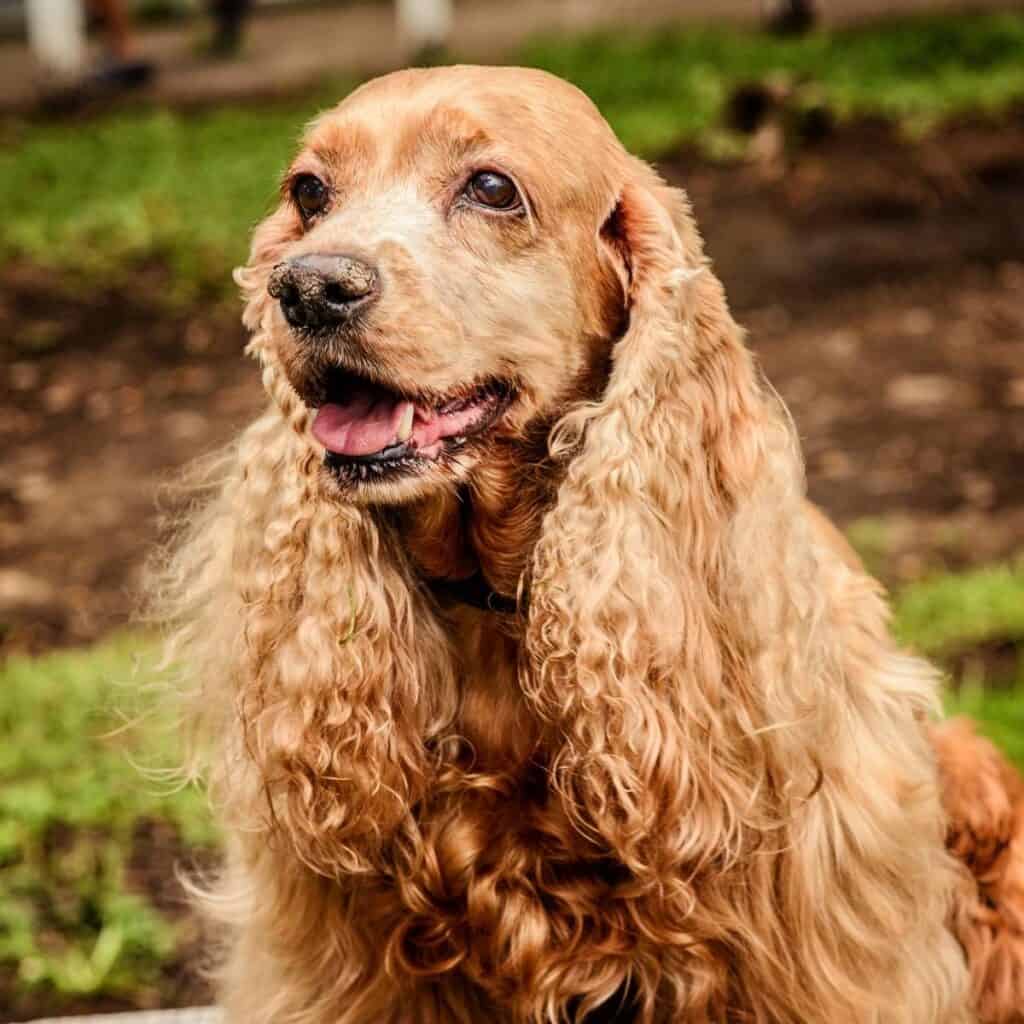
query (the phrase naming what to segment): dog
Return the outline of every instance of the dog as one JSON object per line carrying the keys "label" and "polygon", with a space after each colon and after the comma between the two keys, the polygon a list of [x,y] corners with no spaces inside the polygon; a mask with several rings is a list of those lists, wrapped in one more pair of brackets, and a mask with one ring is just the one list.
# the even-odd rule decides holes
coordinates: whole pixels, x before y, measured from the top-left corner
{"label": "dog", "polygon": [[781,402],[761,376],[707,261],[684,194],[623,148],[592,103],[571,85],[535,69],[453,67],[402,71],[367,83],[313,123],[283,181],[279,205],[255,231],[248,265],[236,274],[270,406],[212,469],[214,496],[191,520],[155,586],[172,631],[167,657],[181,666],[193,746],[227,836],[226,864],[202,897],[223,930],[218,989],[230,1024],[406,1024],[581,1021],[1010,1024],[1024,1005],[1020,779],[966,723],[939,724],[936,673],[890,639],[884,596],[825,517],[807,503],[797,435]]}

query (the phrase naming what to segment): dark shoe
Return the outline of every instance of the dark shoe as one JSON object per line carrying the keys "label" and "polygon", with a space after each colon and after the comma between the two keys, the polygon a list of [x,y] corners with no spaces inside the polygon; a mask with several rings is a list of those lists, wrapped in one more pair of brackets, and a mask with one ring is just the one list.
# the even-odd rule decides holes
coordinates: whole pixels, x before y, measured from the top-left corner
{"label": "dark shoe", "polygon": [[155,67],[150,61],[137,60],[113,60],[103,65],[87,77],[83,85],[87,88],[91,86],[98,91],[115,91],[142,87],[151,80],[155,72]]}

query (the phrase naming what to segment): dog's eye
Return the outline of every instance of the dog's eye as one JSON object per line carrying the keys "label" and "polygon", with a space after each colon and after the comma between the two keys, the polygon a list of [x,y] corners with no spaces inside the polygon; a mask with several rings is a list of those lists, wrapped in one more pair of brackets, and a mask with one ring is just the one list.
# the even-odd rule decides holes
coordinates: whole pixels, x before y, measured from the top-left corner
{"label": "dog's eye", "polygon": [[510,210],[522,204],[515,184],[508,177],[493,171],[481,171],[470,179],[466,187],[466,195],[477,204],[498,210]]}
{"label": "dog's eye", "polygon": [[292,193],[294,199],[304,217],[308,218],[323,211],[327,204],[328,198],[328,190],[326,186],[320,179],[313,175],[307,174],[299,177],[293,186]]}

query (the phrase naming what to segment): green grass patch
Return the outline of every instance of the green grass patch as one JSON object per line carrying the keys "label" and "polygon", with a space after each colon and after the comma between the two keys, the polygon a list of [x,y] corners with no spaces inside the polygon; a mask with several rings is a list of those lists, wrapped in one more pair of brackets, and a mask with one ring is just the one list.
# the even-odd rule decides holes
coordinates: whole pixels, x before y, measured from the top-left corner
{"label": "green grass patch", "polygon": [[95,279],[111,277],[140,263],[158,261],[168,266],[175,296],[186,301],[207,286],[223,292],[231,287],[230,270],[245,257],[248,236],[254,224],[273,206],[278,176],[286,166],[304,124],[321,104],[311,104],[231,108],[188,114],[165,110],[123,113],[80,124],[8,125],[0,162],[0,255],[24,257],[39,265]]}
{"label": "green grass patch", "polygon": [[1000,641],[1024,640],[1024,561],[1014,564],[981,568],[960,574],[946,574],[908,585],[902,589],[894,605],[894,631],[902,641],[927,656],[939,659],[948,658],[964,650]]}
{"label": "green grass patch", "polygon": [[[965,714],[977,720],[980,731],[995,741],[1024,771],[1024,560],[1014,564],[986,567],[959,574],[945,574],[903,587],[894,604],[894,632],[904,643],[957,673],[958,688],[949,692],[946,701],[947,714]],[[1002,652],[992,665],[992,650]]]}
{"label": "green grass patch", "polygon": [[1024,674],[1019,673],[1016,687],[1004,690],[987,690],[975,684],[947,697],[946,712],[950,715],[966,715],[975,720],[978,726],[978,731],[987,736],[1011,758],[1020,770],[1024,771]]}
{"label": "green grass patch", "polygon": [[[18,258],[93,278],[113,275],[143,260],[169,264],[174,294],[191,299],[200,288],[230,289],[229,268],[244,259],[248,232],[272,203],[277,179],[286,164],[302,125],[318,110],[341,97],[352,83],[336,83],[299,102],[234,106],[196,113],[150,110],[126,112],[83,122],[36,124],[8,120],[0,129],[0,258]],[[778,75],[812,83],[811,93],[844,116],[876,112],[919,127],[964,110],[996,111],[1024,95],[1024,15],[976,13],[905,21],[789,39],[736,29],[680,27],[642,33],[629,31],[535,41],[513,57],[516,62],[544,67],[577,83],[594,98],[628,147],[651,157],[686,139],[714,147],[721,138],[721,108],[736,83]]]}
{"label": "green grass patch", "polygon": [[525,50],[524,63],[546,68],[577,83],[595,100],[629,148],[652,156],[683,140],[703,140],[718,128],[723,104],[737,84],[781,75],[792,81],[814,83],[813,95],[842,117],[875,113],[914,127],[923,127],[964,110],[994,112],[1024,95],[1024,17],[1012,12],[905,19],[838,31],[789,38],[720,28],[675,27],[652,33],[615,32],[576,39],[539,41]]}
{"label": "green grass patch", "polygon": [[[178,760],[176,737],[164,717],[152,714],[155,698],[132,680],[154,675],[137,661],[146,644],[129,635],[84,651],[61,652],[35,659],[11,657],[0,668],[0,916],[0,966],[13,975],[16,989],[50,990],[57,997],[138,992],[156,981],[159,968],[175,952],[175,928],[128,879],[147,865],[131,862],[147,823],[161,822],[161,834],[178,836],[183,847],[206,847],[215,841],[204,797],[193,788],[179,788],[147,777],[142,769],[166,768]],[[125,716],[142,716],[136,725],[126,725]]]}
{"label": "green grass patch", "polygon": [[958,574],[946,573],[903,587],[894,600],[893,631],[902,642],[952,671],[956,686],[950,689],[945,700],[947,714],[964,714],[976,719],[980,731],[991,738],[1024,770],[1024,560],[1013,564],[984,567]]}

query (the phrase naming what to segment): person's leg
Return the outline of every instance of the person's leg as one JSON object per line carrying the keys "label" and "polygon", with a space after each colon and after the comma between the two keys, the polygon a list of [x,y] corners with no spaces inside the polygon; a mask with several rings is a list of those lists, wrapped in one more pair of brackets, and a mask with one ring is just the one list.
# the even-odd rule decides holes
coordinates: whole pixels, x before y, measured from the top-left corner
{"label": "person's leg", "polygon": [[213,41],[213,49],[224,53],[237,51],[241,43],[244,21],[250,7],[250,0],[211,0],[210,6],[215,22],[215,33]]}
{"label": "person's leg", "polygon": [[140,58],[137,52],[137,44],[127,0],[88,0],[91,11],[102,20],[107,57],[86,80],[91,88],[103,90],[132,88],[144,85],[152,76],[154,68],[151,62]]}
{"label": "person's leg", "polygon": [[124,0],[87,0],[94,13],[102,19],[106,44],[111,56],[122,62],[132,59],[135,49],[130,16]]}

